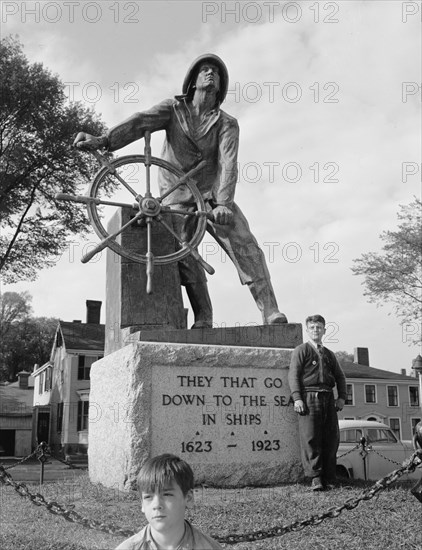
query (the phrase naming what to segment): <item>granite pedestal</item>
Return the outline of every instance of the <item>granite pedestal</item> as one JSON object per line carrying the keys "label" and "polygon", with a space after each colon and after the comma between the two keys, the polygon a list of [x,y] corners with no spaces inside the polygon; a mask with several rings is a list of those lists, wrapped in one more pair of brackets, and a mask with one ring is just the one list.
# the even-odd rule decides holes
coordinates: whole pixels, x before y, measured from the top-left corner
{"label": "granite pedestal", "polygon": [[144,461],[152,456],[168,452],[184,458],[193,468],[197,483],[220,487],[262,486],[284,483],[294,483],[302,479],[303,474],[300,462],[297,420],[290,398],[287,377],[291,349],[155,342],[135,342],[95,362],[91,369],[91,385],[89,421],[89,474],[93,482],[124,490],[135,489],[136,477]]}

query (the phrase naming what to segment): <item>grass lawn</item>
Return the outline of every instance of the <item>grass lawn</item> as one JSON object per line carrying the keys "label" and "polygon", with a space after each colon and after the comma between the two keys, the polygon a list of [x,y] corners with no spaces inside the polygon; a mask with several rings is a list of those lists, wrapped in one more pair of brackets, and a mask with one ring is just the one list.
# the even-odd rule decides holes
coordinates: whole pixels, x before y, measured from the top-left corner
{"label": "grass lawn", "polygon": [[[354,510],[342,512],[337,518],[324,520],[321,524],[279,537],[252,543],[242,543],[225,547],[237,550],[309,549],[386,550],[422,550],[422,505],[410,492],[411,484],[395,484],[371,500],[362,502]],[[349,499],[355,498],[373,483],[353,482],[324,493],[312,493],[307,486],[298,484],[267,488],[223,489],[201,488],[195,489],[195,505],[189,512],[188,519],[208,534],[221,536],[267,529],[306,519],[315,514],[326,512],[329,508],[339,506]],[[100,532],[66,521],[59,516],[52,515],[44,506],[35,506],[29,499],[20,497],[12,487],[0,485],[0,549],[5,550],[78,550],[113,549],[125,538]],[[42,485],[27,485],[33,494],[39,490],[47,501],[56,501],[86,517],[115,525],[127,529],[138,530],[145,524],[137,494],[120,492],[91,484],[87,474],[75,478]]]}

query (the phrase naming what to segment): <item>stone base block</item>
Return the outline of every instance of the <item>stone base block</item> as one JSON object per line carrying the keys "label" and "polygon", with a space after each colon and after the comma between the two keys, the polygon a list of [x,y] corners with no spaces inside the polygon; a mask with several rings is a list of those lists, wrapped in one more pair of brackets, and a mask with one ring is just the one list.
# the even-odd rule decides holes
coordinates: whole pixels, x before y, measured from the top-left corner
{"label": "stone base block", "polygon": [[[107,249],[106,292],[106,311],[105,356],[125,346],[122,333],[127,327],[138,326],[144,330],[155,329],[186,329],[186,314],[183,303],[178,264],[154,265],[154,272],[152,280],[153,294],[147,294],[146,289],[147,282],[146,265],[117,255],[111,249]],[[134,224],[117,237],[116,241],[124,250],[144,256],[147,250],[147,228]],[[162,225],[153,223],[151,231],[154,250],[159,250],[161,255],[168,255],[176,250],[173,236]],[[117,209],[108,226],[108,233],[113,234],[130,220],[134,213],[130,208]],[[171,225],[171,218],[167,221]]]}
{"label": "stone base block", "polygon": [[160,329],[146,330],[140,330],[135,327],[129,327],[124,335],[127,344],[139,341],[171,342],[176,343],[217,345],[259,347],[294,348],[303,342],[302,327],[301,323],[286,323],[278,325],[261,325],[239,326],[219,328],[206,328],[190,330],[164,330]]}
{"label": "stone base block", "polygon": [[289,395],[287,376],[291,350],[285,349],[142,342],[138,342],[127,346],[94,363],[91,369],[91,382],[89,426],[89,473],[92,481],[123,490],[135,489],[137,473],[146,459],[163,453],[173,453],[185,459],[194,469],[196,483],[219,487],[263,486],[275,484],[296,482],[304,478],[299,456],[299,443],[297,421]]}

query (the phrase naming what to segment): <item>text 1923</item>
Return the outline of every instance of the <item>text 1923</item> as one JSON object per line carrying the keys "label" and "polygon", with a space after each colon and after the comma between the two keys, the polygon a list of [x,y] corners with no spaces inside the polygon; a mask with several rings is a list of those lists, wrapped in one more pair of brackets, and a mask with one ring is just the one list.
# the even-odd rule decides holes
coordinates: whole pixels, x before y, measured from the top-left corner
{"label": "text 1923", "polygon": [[274,440],[262,440],[252,441],[252,451],[276,451],[280,450],[281,446],[280,445],[280,440],[276,439]]}

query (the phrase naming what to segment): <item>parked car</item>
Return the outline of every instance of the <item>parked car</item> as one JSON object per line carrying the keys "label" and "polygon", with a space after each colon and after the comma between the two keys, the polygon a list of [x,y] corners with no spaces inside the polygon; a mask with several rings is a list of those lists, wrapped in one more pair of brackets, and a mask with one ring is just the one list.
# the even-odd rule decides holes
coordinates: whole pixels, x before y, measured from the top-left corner
{"label": "parked car", "polygon": [[[414,451],[411,442],[400,441],[388,425],[376,421],[354,420],[339,420],[340,436],[340,443],[337,455],[337,477],[373,480],[378,480],[401,466],[405,459],[409,458]],[[404,475],[401,479],[420,479],[422,475],[422,467],[418,467],[413,474]],[[367,454],[363,453],[362,438],[365,438],[365,449]]]}

